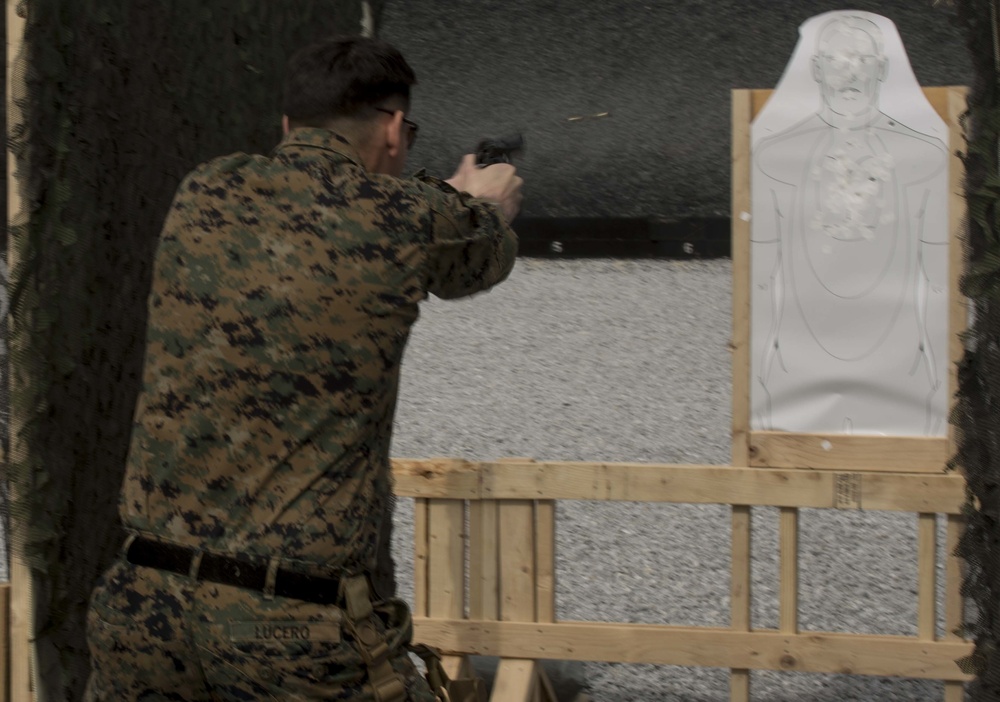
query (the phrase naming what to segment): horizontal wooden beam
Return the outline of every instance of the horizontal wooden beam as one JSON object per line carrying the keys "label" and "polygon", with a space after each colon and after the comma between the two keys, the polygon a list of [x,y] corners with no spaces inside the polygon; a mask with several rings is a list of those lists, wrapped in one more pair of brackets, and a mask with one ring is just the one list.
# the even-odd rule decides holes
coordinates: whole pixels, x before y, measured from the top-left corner
{"label": "horizontal wooden beam", "polygon": [[824,434],[805,434],[759,431],[750,433],[750,466],[777,468],[802,468],[822,470],[917,473],[944,473],[951,456],[947,437],[900,437]]}
{"label": "horizontal wooden beam", "polygon": [[972,653],[972,643],[946,641],[928,642],[908,637],[804,632],[792,634],[768,630],[742,632],[725,629],[580,622],[541,623],[499,622],[415,618],[415,640],[440,648],[448,653],[496,656],[503,658],[571,660],[847,674],[966,681],[972,678],[962,673],[955,661]]}
{"label": "horizontal wooden beam", "polygon": [[454,459],[413,460],[399,459],[393,461],[396,495],[469,500],[492,499],[502,500],[547,499],[727,504],[765,506],[880,510],[959,514],[965,499],[965,479],[959,474],[934,474],[857,473],[698,465],[674,465],[567,462],[471,462]]}

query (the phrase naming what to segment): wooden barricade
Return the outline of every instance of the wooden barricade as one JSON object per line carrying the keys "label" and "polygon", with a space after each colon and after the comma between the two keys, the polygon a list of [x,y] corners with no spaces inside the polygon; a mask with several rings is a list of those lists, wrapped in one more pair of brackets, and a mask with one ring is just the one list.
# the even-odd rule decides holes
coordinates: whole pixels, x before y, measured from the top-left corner
{"label": "wooden barricade", "polygon": [[[439,459],[394,461],[397,494],[416,498],[415,624],[417,640],[438,647],[450,655],[449,668],[458,672],[466,655],[488,655],[502,658],[492,699],[498,702],[538,699],[537,667],[529,662],[541,659],[580,660],[732,668],[741,680],[752,669],[945,679],[957,690],[968,679],[954,662],[972,651],[972,646],[950,634],[940,639],[934,635],[935,554],[929,516],[940,512],[957,519],[965,499],[964,478],[955,474],[902,474],[863,470],[845,472],[743,467],[511,461],[484,463]],[[749,512],[752,506],[782,507],[781,629],[753,631],[735,599],[731,628],[556,621],[554,617],[553,501],[558,499],[733,504]],[[797,553],[793,519],[801,507],[906,511],[920,514],[919,585],[919,635],[915,637],[808,632],[797,630]],[[734,538],[733,575],[748,567],[749,533],[740,545]],[[948,590],[957,588],[957,569],[948,568]]]}
{"label": "wooden barricade", "polygon": [[[455,499],[449,496],[441,499],[417,499],[415,506],[415,599],[414,616],[425,619],[472,620],[488,622],[554,622],[555,616],[554,565],[555,518],[554,503],[529,498],[505,501]],[[506,657],[500,663],[494,683],[493,699],[514,699],[535,702],[557,702],[551,686],[540,666],[531,658]],[[443,662],[449,677],[464,677],[472,672],[466,655],[447,656]],[[443,475],[454,463],[445,459],[440,463],[423,464],[417,470],[429,471],[431,475]],[[473,494],[460,487],[461,499]]]}
{"label": "wooden barricade", "polygon": [[[846,471],[861,470],[914,475],[945,472],[948,460],[956,454],[955,427],[949,426],[947,437],[936,438],[827,435],[750,431],[750,286],[751,158],[750,125],[772,94],[771,90],[737,90],[732,93],[732,148],[733,170],[732,209],[733,245],[733,368],[732,463],[738,466]],[[961,230],[967,210],[962,185],[965,168],[958,154],[964,144],[960,118],[966,107],[966,87],[924,88],[925,97],[949,128],[950,154],[948,191],[949,253],[949,359],[948,396],[953,398],[957,389],[957,368],[964,352],[961,337],[968,320],[967,300],[960,294],[959,283],[964,261]],[[919,590],[919,637],[933,642],[937,617],[935,582],[936,543],[936,518],[931,510],[918,510]],[[780,626],[782,632],[797,632],[797,579],[798,509],[789,505],[780,511]],[[749,622],[750,560],[750,510],[742,506],[733,506],[733,618],[741,623]],[[961,565],[954,553],[963,525],[959,514],[948,513],[945,600],[945,630],[954,633],[962,622]],[[731,702],[745,702],[750,698],[747,672],[735,669],[731,676]],[[855,475],[844,471],[840,488],[845,502],[853,501],[860,481]],[[945,702],[958,702],[963,699],[963,687],[959,681],[945,681]],[[959,641],[957,634],[949,633],[948,640]]]}

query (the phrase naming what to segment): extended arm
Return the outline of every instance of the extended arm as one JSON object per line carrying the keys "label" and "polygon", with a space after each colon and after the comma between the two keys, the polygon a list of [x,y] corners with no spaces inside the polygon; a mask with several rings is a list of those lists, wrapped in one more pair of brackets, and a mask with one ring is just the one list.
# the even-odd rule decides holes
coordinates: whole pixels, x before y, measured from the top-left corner
{"label": "extended arm", "polygon": [[521,179],[515,175],[514,167],[506,163],[477,169],[474,156],[468,155],[452,178],[446,181],[424,176],[420,178],[428,189],[431,208],[431,241],[427,263],[427,291],[443,298],[458,298],[486,290],[505,279],[513,267],[517,250],[517,238],[508,222],[516,216],[521,202]]}

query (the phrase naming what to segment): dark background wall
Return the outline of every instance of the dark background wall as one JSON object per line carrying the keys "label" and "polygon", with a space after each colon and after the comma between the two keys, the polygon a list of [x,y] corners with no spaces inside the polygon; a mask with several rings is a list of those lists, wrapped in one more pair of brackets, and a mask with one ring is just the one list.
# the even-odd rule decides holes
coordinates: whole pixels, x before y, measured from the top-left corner
{"label": "dark background wall", "polygon": [[[486,0],[442,3],[431,0],[386,0],[379,16],[378,34],[402,49],[419,76],[412,115],[422,129],[409,166],[449,174],[460,157],[483,136],[523,130],[529,148],[519,164],[526,181],[526,200],[518,230],[530,250],[532,239],[562,239],[565,251],[572,254],[576,239],[728,238],[731,88],[771,88],[776,85],[798,39],[798,26],[807,18],[828,10],[855,9],[880,13],[896,22],[919,82],[927,86],[969,83],[971,69],[961,34],[952,22],[952,11],[929,0],[871,0],[848,3],[825,0],[722,0],[622,1]],[[567,118],[609,112],[608,116],[572,121]]]}

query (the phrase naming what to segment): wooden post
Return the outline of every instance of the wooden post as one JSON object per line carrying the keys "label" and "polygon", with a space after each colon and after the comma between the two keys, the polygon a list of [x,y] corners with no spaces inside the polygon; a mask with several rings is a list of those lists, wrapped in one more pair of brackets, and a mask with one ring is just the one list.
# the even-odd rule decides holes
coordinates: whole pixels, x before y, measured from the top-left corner
{"label": "wooden post", "polygon": [[780,611],[779,624],[781,632],[798,634],[798,580],[799,512],[798,508],[781,508],[779,534],[780,544],[779,607]]}
{"label": "wooden post", "polygon": [[427,575],[429,536],[427,509],[428,499],[414,498],[414,599],[413,616],[428,617],[428,579]]}
{"label": "wooden post", "polygon": [[[465,502],[460,500],[430,499],[427,506],[428,545],[427,571],[428,595],[428,616],[438,618],[461,619],[465,617]],[[468,663],[463,656],[447,656],[441,661],[445,671],[451,678],[462,677],[468,672]]]}
{"label": "wooden post", "polygon": [[[750,466],[749,446],[750,412],[750,209],[750,132],[752,93],[746,90],[737,90],[732,92],[732,258],[733,296],[732,301],[733,335],[731,339],[733,396],[732,425],[732,461],[735,466]],[[750,631],[751,625],[751,506],[733,505],[732,512],[731,625],[735,631]],[[730,674],[730,702],[748,702],[750,695],[750,670],[734,668]]]}
{"label": "wooden post", "polygon": [[[9,537],[11,586],[9,608],[10,696],[16,702],[30,702],[33,697],[33,675],[35,652],[33,640],[34,623],[31,573],[25,555],[27,524],[12,518]],[[18,13],[18,0],[6,0],[7,64],[6,68],[7,130],[10,137],[15,126],[24,123],[24,118],[15,101],[23,96],[26,90],[23,71],[15,72],[15,67],[23,66],[26,19]],[[8,148],[7,159],[7,186],[8,226],[7,259],[8,270],[13,272],[18,266],[17,243],[11,232],[14,227],[26,221],[22,184],[16,176],[17,164],[14,153]],[[11,402],[9,424],[10,462],[24,462],[27,451],[23,435],[26,420],[25,409]],[[9,366],[10,397],[15,397],[14,389],[24,384],[27,380],[14,368]],[[8,333],[14,329],[12,311],[8,318]],[[17,500],[18,494],[12,489],[10,499]],[[9,333],[11,352],[14,347],[14,338]],[[9,353],[8,365],[13,354]]]}
{"label": "wooden post", "polygon": [[433,499],[428,501],[428,557],[427,561],[428,603],[428,615],[432,617],[460,619],[465,617],[464,552],[464,541],[465,521],[464,502],[460,500]]}
{"label": "wooden post", "polygon": [[[504,621],[553,623],[555,619],[555,503],[551,500],[486,501],[496,505],[497,542],[498,546],[499,620]],[[492,702],[557,702],[554,691],[539,662],[528,659],[502,659],[498,667],[491,697]],[[531,462],[531,459],[501,459],[500,463]]]}
{"label": "wooden post", "polygon": [[918,636],[922,640],[933,642],[936,638],[937,609],[936,605],[937,527],[936,514],[923,513],[918,516]]}
{"label": "wooden post", "polygon": [[497,500],[475,500],[469,504],[470,520],[470,546],[469,550],[470,572],[469,604],[470,618],[475,620],[496,621],[499,617],[498,504]]}
{"label": "wooden post", "polygon": [[[535,590],[535,562],[534,503],[529,500],[511,500],[500,504],[499,512],[500,576],[500,621],[533,622],[536,615]],[[532,702],[536,693],[537,675],[537,664],[534,660],[516,659],[503,659],[498,668],[491,698],[492,702]]]}
{"label": "wooden post", "polygon": [[[964,640],[960,634],[964,618],[964,601],[960,591],[962,579],[962,561],[956,554],[964,525],[964,519],[959,515],[947,515],[945,586],[945,629],[943,640],[955,642]],[[944,684],[944,702],[962,702],[965,698],[965,683],[947,680]]]}

